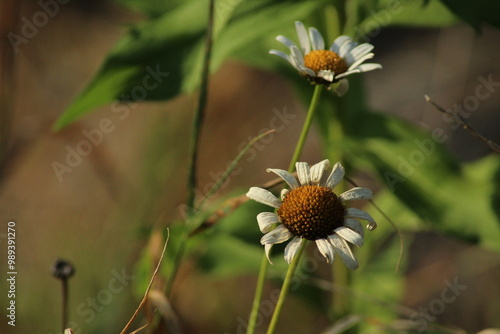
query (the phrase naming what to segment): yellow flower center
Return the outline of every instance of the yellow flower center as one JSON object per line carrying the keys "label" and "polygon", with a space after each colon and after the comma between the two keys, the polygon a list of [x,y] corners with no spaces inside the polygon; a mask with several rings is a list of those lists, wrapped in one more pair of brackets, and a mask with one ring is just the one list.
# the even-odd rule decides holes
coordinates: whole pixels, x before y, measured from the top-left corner
{"label": "yellow flower center", "polygon": [[302,186],[290,191],[283,200],[283,202],[277,212],[284,226],[288,228],[291,233],[309,240],[314,240],[324,238],[333,233],[336,228],[343,226],[346,209],[341,200],[335,195],[331,189],[320,186]]}
{"label": "yellow flower center", "polygon": [[304,66],[312,70],[317,74],[320,70],[329,70],[335,73],[336,76],[347,71],[348,67],[345,61],[336,53],[332,51],[328,50],[314,50],[307,54],[304,58]]}

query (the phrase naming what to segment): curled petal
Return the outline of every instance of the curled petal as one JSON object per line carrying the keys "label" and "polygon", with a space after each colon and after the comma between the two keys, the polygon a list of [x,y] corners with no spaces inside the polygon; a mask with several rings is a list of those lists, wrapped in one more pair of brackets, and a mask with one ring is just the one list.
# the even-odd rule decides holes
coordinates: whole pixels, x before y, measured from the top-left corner
{"label": "curled petal", "polygon": [[246,196],[253,200],[257,201],[258,202],[275,208],[279,208],[281,204],[281,201],[275,196],[270,192],[268,190],[257,187],[251,187],[247,193]]}
{"label": "curled petal", "polygon": [[359,187],[355,187],[339,195],[340,199],[344,201],[355,200],[371,199],[372,197],[372,192],[370,189],[366,188]]}
{"label": "curled petal", "polygon": [[322,78],[332,83],[335,78],[335,73],[329,70],[320,70],[317,76]]}
{"label": "curled petal", "polygon": [[344,222],[344,226],[345,226],[351,229],[357,233],[363,238],[364,238],[364,230],[360,222],[354,219],[350,218],[345,218]]}
{"label": "curled petal", "polygon": [[272,172],[274,173],[284,180],[290,187],[290,188],[294,189],[299,187],[299,185],[296,179],[293,175],[288,172],[284,170],[278,169],[267,169],[267,172]]}
{"label": "curled petal", "polygon": [[343,178],[345,174],[345,170],[343,166],[338,161],[334,166],[331,173],[326,182],[326,187],[333,189],[336,185],[338,185]]}
{"label": "curled petal", "polygon": [[283,200],[289,192],[289,190],[287,189],[282,189],[280,196],[281,200]]}
{"label": "curled petal", "polygon": [[273,245],[274,244],[266,244],[264,245],[265,249],[265,253],[268,260],[271,265],[273,264],[273,263],[270,258],[270,252]]}
{"label": "curled petal", "polygon": [[359,267],[357,261],[347,243],[345,240],[335,234],[328,236],[328,238],[332,245],[335,249],[336,253],[338,253],[345,265],[351,270],[355,270]]}
{"label": "curled petal", "polygon": [[363,237],[359,234],[351,229],[343,226],[336,229],[335,228],[335,233],[336,233],[345,240],[359,247],[363,246]]}
{"label": "curled petal", "polygon": [[294,237],[287,245],[285,249],[284,256],[287,263],[290,264],[293,260],[295,256],[300,248],[301,244],[301,238],[299,237]]}
{"label": "curled petal", "polygon": [[327,159],[326,159],[314,165],[310,168],[311,182],[315,185],[319,185],[320,182],[325,170],[329,168],[330,164],[329,160]]}
{"label": "curled petal", "polygon": [[328,239],[320,238],[322,239],[318,239],[315,241],[318,248],[320,252],[326,259],[327,263],[332,263],[334,260],[335,253],[334,249],[332,245],[329,241]]}
{"label": "curled petal", "polygon": [[281,243],[289,239],[292,235],[292,234],[287,228],[282,225],[280,225],[274,229],[263,236],[260,241],[262,245],[269,244],[276,244]]}
{"label": "curled petal", "polygon": [[346,213],[346,217],[349,218],[356,218],[366,220],[369,222],[367,226],[368,231],[369,230],[373,230],[377,227],[377,223],[375,221],[371,216],[371,215],[364,211],[360,209],[354,208],[348,208]]}
{"label": "curled petal", "polygon": [[304,162],[297,162],[296,164],[296,168],[299,181],[302,186],[307,185],[311,185],[311,177],[310,168],[308,164]]}
{"label": "curled petal", "polygon": [[269,232],[274,224],[279,223],[280,223],[280,219],[279,218],[276,214],[269,212],[262,212],[257,215],[257,219],[259,227],[261,231],[261,232],[265,233]]}
{"label": "curled petal", "polygon": [[340,97],[341,97],[346,94],[349,88],[349,84],[347,79],[341,79],[339,82],[339,83],[335,89],[334,90],[336,94]]}

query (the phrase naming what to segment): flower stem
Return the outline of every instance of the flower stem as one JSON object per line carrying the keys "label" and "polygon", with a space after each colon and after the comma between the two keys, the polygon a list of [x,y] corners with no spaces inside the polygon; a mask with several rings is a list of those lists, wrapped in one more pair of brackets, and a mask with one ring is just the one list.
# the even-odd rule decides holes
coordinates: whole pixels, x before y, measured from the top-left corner
{"label": "flower stem", "polygon": [[265,278],[267,270],[269,263],[265,252],[262,257],[260,269],[257,282],[256,289],[248,324],[247,330],[247,334],[253,334],[255,331],[256,324],[263,292],[264,282],[265,284]]}
{"label": "flower stem", "polygon": [[300,260],[302,254],[307,244],[307,239],[302,239],[300,248],[289,267],[281,290],[280,295],[278,300],[270,323],[268,329],[267,334],[271,334],[274,333],[284,302],[288,293],[290,285],[296,269]]}
{"label": "flower stem", "polygon": [[291,161],[288,170],[289,172],[293,172],[296,163],[300,157],[310,128],[312,124],[320,98],[321,93],[323,86],[321,85],[315,85],[315,89],[313,95],[303,127],[298,141]]}
{"label": "flower stem", "polygon": [[[322,85],[316,85],[313,95],[303,127],[292,158],[289,165],[288,172],[292,173],[295,168],[295,164],[300,157],[310,128],[318,105],[322,89]],[[254,334],[256,323],[260,306],[266,274],[268,266],[268,261],[266,255],[264,254],[261,262],[255,294],[249,319],[249,323],[247,329],[247,334]]]}

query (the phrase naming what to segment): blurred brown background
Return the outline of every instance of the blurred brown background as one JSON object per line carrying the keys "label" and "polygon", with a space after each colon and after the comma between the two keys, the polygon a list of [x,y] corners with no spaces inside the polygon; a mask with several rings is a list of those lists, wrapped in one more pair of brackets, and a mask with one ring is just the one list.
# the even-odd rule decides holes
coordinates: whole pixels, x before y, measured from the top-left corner
{"label": "blurred brown background", "polygon": [[[122,119],[105,106],[59,133],[50,132],[51,125],[94,75],[107,53],[126,31],[124,24],[142,19],[110,2],[74,1],[60,7],[58,13],[25,44],[20,44],[13,63],[2,62],[2,81],[12,69],[15,76],[7,83],[13,94],[3,95],[2,114],[11,113],[12,119],[8,140],[8,152],[0,182],[0,220],[3,234],[8,220],[15,220],[17,229],[17,327],[12,329],[4,319],[0,322],[1,333],[55,333],[60,331],[60,285],[50,274],[51,265],[59,257],[68,259],[76,265],[76,275],[71,280],[71,319],[86,333],[119,332],[139,302],[127,284],[104,305],[92,306],[92,302],[118,272],[132,275],[135,261],[146,241],[143,231],[152,226],[162,226],[180,215],[178,208],[185,198],[188,133],[195,101],[191,95],[163,103],[141,103]],[[376,59],[385,69],[365,74],[369,103],[375,110],[395,114],[427,129],[445,128],[450,139],[445,144],[461,161],[471,161],[492,152],[462,129],[452,129],[442,116],[425,102],[423,95],[428,94],[444,107],[463,102],[465,97],[474,94],[480,75],[500,82],[500,31],[487,27],[478,35],[467,25],[441,29],[385,29],[369,42],[375,45]],[[208,113],[202,139],[199,176],[201,185],[213,182],[212,175],[224,170],[243,143],[269,126],[275,108],[296,116],[252,160],[243,163],[241,173],[232,179],[226,191],[245,188],[270,180],[264,171],[268,167],[286,167],[304,117],[304,109],[285,80],[277,75],[230,61],[212,78]],[[469,289],[437,318],[441,321],[473,332],[499,321],[500,256],[432,233],[421,233],[412,247],[404,304],[416,308],[427,305],[442,291],[444,278],[457,276]],[[192,268],[184,268],[172,302],[187,333],[236,332],[239,316],[245,319],[249,310],[255,282],[254,277],[244,277],[224,282],[215,282],[198,277]],[[63,174],[61,183],[53,169],[54,161],[64,163],[69,147],[74,149],[85,137],[83,132],[97,128],[104,118],[112,120],[113,128],[71,172]],[[499,126],[500,86],[467,119],[479,132],[498,142],[500,138]],[[325,319],[318,320],[312,312],[289,324],[295,333],[318,333],[328,325]],[[41,7],[34,1],[19,1],[19,17],[31,18]],[[303,160],[313,162],[321,158],[318,141],[313,133]],[[10,33],[8,3],[4,0],[1,14],[3,34]],[[0,306],[5,310],[6,300],[3,283],[0,287]],[[1,48],[12,47],[5,36]],[[288,312],[294,312],[293,299]],[[3,255],[5,242],[0,239]]]}

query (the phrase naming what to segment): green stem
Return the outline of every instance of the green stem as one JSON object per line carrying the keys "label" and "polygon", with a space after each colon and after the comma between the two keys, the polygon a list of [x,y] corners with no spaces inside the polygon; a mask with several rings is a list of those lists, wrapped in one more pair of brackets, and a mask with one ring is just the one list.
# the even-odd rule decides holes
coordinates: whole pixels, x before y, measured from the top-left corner
{"label": "green stem", "polygon": [[323,86],[318,84],[319,85],[315,85],[315,89],[313,95],[306,118],[305,122],[304,124],[291,161],[288,169],[289,173],[293,171],[295,167],[295,163],[297,162],[301,155],[308,133],[313,121],[320,98],[321,93]]}
{"label": "green stem", "polygon": [[302,254],[307,244],[307,239],[302,239],[300,248],[299,249],[288,269],[275,309],[270,323],[268,329],[267,334],[271,334],[274,333],[284,302],[288,293],[290,285],[296,269],[300,260]]}
{"label": "green stem", "polygon": [[[295,168],[295,164],[300,157],[310,128],[316,112],[322,89],[322,85],[316,85],[304,124],[291,161],[288,170],[291,174]],[[266,255],[264,254],[261,262],[256,289],[252,305],[252,309],[250,314],[248,327],[247,328],[247,334],[253,334],[254,332],[261,301],[265,278],[268,266],[268,261]]]}
{"label": "green stem", "polygon": [[184,254],[187,242],[189,230],[187,226],[195,214],[194,210],[196,198],[197,178],[196,176],[199,142],[207,103],[210,63],[213,42],[212,35],[214,23],[214,0],[210,0],[209,6],[208,21],[206,36],[206,43],[202,73],[200,90],[197,108],[193,120],[191,131],[190,154],[189,172],[187,186],[187,215],[186,222],[181,233],[181,241],[174,257],[172,271],[168,280],[166,290],[167,296],[170,295],[171,290],[178,270]]}
{"label": "green stem", "polygon": [[269,263],[265,252],[262,257],[260,269],[257,282],[255,294],[249,319],[249,323],[247,329],[247,334],[252,334],[254,333],[262,297],[266,274]]}

